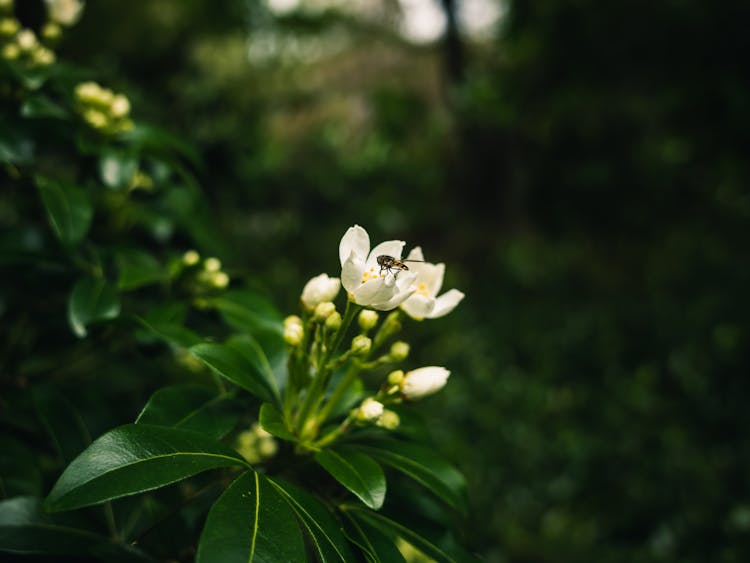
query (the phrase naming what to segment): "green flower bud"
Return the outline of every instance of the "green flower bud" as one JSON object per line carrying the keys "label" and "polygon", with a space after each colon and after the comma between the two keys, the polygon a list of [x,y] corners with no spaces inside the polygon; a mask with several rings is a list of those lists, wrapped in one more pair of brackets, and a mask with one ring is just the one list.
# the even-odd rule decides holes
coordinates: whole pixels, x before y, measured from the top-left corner
{"label": "green flower bud", "polygon": [[57,23],[51,22],[47,22],[43,27],[41,31],[42,37],[48,41],[56,41],[61,37],[62,33],[62,28]]}
{"label": "green flower bud", "polygon": [[284,320],[283,329],[283,338],[286,343],[291,346],[296,346],[301,343],[304,333],[304,326],[302,321],[297,315],[291,315]]}
{"label": "green flower bud", "polygon": [[325,320],[325,327],[330,331],[337,331],[341,326],[342,318],[339,312],[335,311]]}
{"label": "green flower bud", "polygon": [[8,60],[16,60],[20,55],[20,51],[19,47],[15,44],[6,44],[2,49],[1,53],[3,59]]}
{"label": "green flower bud", "polygon": [[16,19],[12,18],[3,18],[0,22],[0,35],[10,37],[15,35],[19,31],[20,27],[19,23]]}
{"label": "green flower bud", "polygon": [[319,303],[314,310],[314,316],[315,320],[320,321],[324,321],[333,314],[336,310],[335,305],[329,301]]}
{"label": "green flower bud", "polygon": [[379,317],[378,313],[372,310],[366,309],[361,311],[358,317],[358,323],[360,327],[363,331],[368,331],[372,329],[377,324]]}
{"label": "green flower bud", "polygon": [[384,428],[387,430],[393,430],[397,428],[400,424],[400,418],[398,414],[393,411],[389,410],[384,410],[378,419],[376,423],[377,426]]}
{"label": "green flower bud", "polygon": [[395,362],[399,362],[404,360],[409,356],[410,347],[408,343],[401,341],[397,341],[391,346],[390,350],[390,354],[391,360]]}
{"label": "green flower bud", "polygon": [[395,370],[390,373],[387,378],[388,385],[400,385],[403,380],[404,376],[404,372],[401,370]]}
{"label": "green flower bud", "polygon": [[372,342],[370,338],[366,336],[362,335],[357,335],[352,341],[351,350],[354,355],[365,355],[369,353],[371,349]]}

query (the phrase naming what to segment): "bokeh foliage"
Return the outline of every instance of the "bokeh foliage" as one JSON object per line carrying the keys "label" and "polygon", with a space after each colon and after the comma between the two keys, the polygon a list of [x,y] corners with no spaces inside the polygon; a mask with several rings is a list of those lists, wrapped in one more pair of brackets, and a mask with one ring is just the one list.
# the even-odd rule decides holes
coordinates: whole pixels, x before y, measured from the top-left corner
{"label": "bokeh foliage", "polygon": [[[425,406],[436,441],[468,474],[474,509],[464,531],[470,549],[492,561],[745,561],[750,553],[750,450],[745,441],[748,355],[748,168],[744,148],[748,143],[747,6],[742,2],[679,2],[509,1],[493,39],[465,44],[463,74],[446,78],[443,47],[412,46],[394,33],[386,18],[372,22],[333,10],[275,17],[257,1],[214,3],[192,0],[162,0],[131,4],[102,0],[90,3],[78,30],[65,38],[62,53],[107,75],[115,88],[129,92],[140,114],[196,142],[205,164],[199,172],[219,234],[199,237],[204,249],[222,256],[232,272],[269,289],[279,303],[295,304],[300,281],[336,265],[332,249],[347,226],[358,221],[383,235],[422,245],[428,258],[449,263],[448,282],[469,295],[458,311],[438,326],[421,326],[419,361],[449,365],[454,374],[446,391]],[[247,61],[248,40],[277,38],[272,55]]]}

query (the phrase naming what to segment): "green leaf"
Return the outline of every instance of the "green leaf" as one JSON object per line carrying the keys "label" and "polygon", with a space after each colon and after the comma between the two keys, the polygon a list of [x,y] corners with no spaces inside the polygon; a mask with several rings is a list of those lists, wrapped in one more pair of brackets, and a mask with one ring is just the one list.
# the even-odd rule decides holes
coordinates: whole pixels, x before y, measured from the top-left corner
{"label": "green leaf", "polygon": [[368,562],[373,563],[405,563],[405,559],[394,542],[394,538],[390,537],[376,527],[372,526],[362,519],[357,519],[346,512],[343,513],[346,520],[346,530],[347,536],[351,542],[358,546],[366,555]]}
{"label": "green leaf", "polygon": [[36,183],[53,230],[58,239],[65,245],[74,245],[82,240],[89,228],[93,214],[93,208],[86,192],[82,189],[69,184],[38,176]]}
{"label": "green leaf", "polygon": [[119,273],[118,282],[118,289],[125,291],[136,289],[145,285],[161,282],[167,278],[168,274],[156,258],[146,252],[134,249],[117,252],[116,261]]}
{"label": "green leaf", "polygon": [[467,502],[465,478],[458,470],[441,457],[437,455],[429,448],[419,445],[392,440],[371,441],[366,445],[349,446],[352,448],[370,455],[382,463],[390,466],[416,480],[450,505],[465,512]]}
{"label": "green leaf", "polygon": [[63,461],[67,464],[72,460],[91,443],[91,438],[81,416],[72,404],[65,398],[52,389],[36,389],[33,394],[35,407],[37,414],[52,440]]}
{"label": "green leaf", "polygon": [[185,430],[140,424],[130,424],[115,429],[105,434],[95,441],[68,466],[53,488],[46,501],[46,507],[53,511],[68,510],[101,503],[124,496],[140,493],[167,485],[209,469],[228,466],[246,466],[244,459],[232,449],[201,434]]}
{"label": "green leaf", "polygon": [[382,468],[370,457],[359,452],[342,449],[335,450],[326,448],[315,455],[316,462],[320,465],[340,483],[358,497],[367,506],[376,510],[380,508],[384,502],[386,490],[386,482]]}
{"label": "green leaf", "polygon": [[103,280],[91,278],[82,278],[74,287],[68,302],[68,317],[69,323],[75,334],[81,338],[87,336],[87,326],[93,322],[115,318],[119,315],[120,309],[119,297],[115,290],[106,284]]}
{"label": "green leaf", "polygon": [[127,132],[122,134],[121,138],[125,141],[131,144],[136,148],[149,150],[158,153],[164,153],[170,151],[176,151],[190,160],[195,166],[201,166],[201,160],[198,152],[193,145],[187,142],[182,138],[167,131],[153,126],[138,123],[134,128]]}
{"label": "green leaf", "polygon": [[190,351],[216,373],[248,391],[264,401],[279,405],[278,395],[271,383],[260,369],[243,354],[228,346],[220,344],[204,343],[191,347]]}
{"label": "green leaf", "polygon": [[128,153],[111,151],[102,155],[99,161],[99,171],[102,182],[108,187],[117,190],[129,188],[135,175],[138,170],[138,159],[134,156]]}
{"label": "green leaf", "polygon": [[203,340],[196,333],[178,323],[160,320],[153,320],[136,317],[134,318],[155,337],[167,343],[181,347],[188,348],[201,342]]}
{"label": "green leaf", "polygon": [[22,104],[20,112],[23,117],[30,118],[44,118],[67,119],[70,113],[63,107],[47,96],[42,94],[36,94],[26,98]]}
{"label": "green leaf", "polygon": [[17,497],[0,503],[0,552],[12,553],[22,555],[36,554],[41,555],[68,555],[91,556],[107,561],[122,562],[153,561],[141,552],[131,546],[113,543],[107,538],[84,528],[86,521],[75,522],[70,514],[57,518],[42,511],[41,499],[34,497]]}
{"label": "green leaf", "polygon": [[247,472],[242,475],[223,493],[210,510],[198,546],[196,563],[299,562],[306,560],[303,540],[294,512],[275,487],[255,472]]}
{"label": "green leaf", "polygon": [[296,439],[294,435],[288,431],[280,413],[274,406],[269,403],[263,403],[260,408],[259,417],[260,426],[269,433],[284,440],[295,441]]}
{"label": "green leaf", "polygon": [[[225,342],[227,346],[243,355],[246,359],[254,365],[258,371],[262,373],[267,381],[272,385],[276,394],[278,394],[279,381],[272,365],[263,346],[253,335],[247,334],[240,334],[233,336]],[[284,361],[284,373],[286,370],[286,364]]]}
{"label": "green leaf", "polygon": [[281,480],[268,478],[268,480],[282,495],[297,515],[301,523],[307,531],[318,559],[322,563],[340,562],[347,563],[357,561],[343,533],[342,526],[318,499],[301,489]]}
{"label": "green leaf", "polygon": [[26,164],[33,160],[35,149],[35,143],[28,130],[24,125],[13,126],[7,123],[0,122],[0,162],[19,165]]}
{"label": "green leaf", "polygon": [[202,385],[184,384],[161,388],[153,394],[136,420],[136,424],[146,424],[171,427],[198,432],[219,440],[230,432],[237,424],[239,417],[233,398],[226,395],[219,395],[214,388]]}
{"label": "green leaf", "polygon": [[251,334],[268,331],[275,332],[280,336],[283,332],[282,317],[269,299],[258,293],[248,290],[232,290],[210,300],[210,304],[217,308],[228,324],[244,332]]}
{"label": "green leaf", "polygon": [[459,561],[433,542],[425,538],[411,529],[396,522],[378,513],[356,506],[347,505],[341,508],[346,513],[351,514],[355,517],[378,528],[401,537],[422,551],[427,555],[439,563],[455,563]]}

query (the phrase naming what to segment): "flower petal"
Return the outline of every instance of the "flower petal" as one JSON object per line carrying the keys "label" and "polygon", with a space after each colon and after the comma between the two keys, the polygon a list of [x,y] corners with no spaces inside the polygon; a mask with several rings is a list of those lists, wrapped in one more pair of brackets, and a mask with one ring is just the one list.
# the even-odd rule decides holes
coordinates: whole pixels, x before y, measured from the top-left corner
{"label": "flower petal", "polygon": [[384,278],[376,278],[359,285],[352,293],[356,303],[363,306],[371,306],[375,303],[386,301],[392,297],[395,291],[395,287],[386,287]]}
{"label": "flower petal", "polygon": [[406,259],[409,260],[424,261],[424,258],[421,247],[417,246],[410,251]]}
{"label": "flower petal", "polygon": [[436,301],[435,298],[417,294],[413,294],[401,304],[401,307],[404,312],[416,320],[421,320],[429,316],[432,312],[435,306]]}
{"label": "flower petal", "polygon": [[358,225],[354,225],[348,229],[341,239],[339,249],[340,262],[343,268],[345,262],[351,253],[354,252],[363,260],[367,257],[370,247],[370,241],[369,236],[365,229]]}
{"label": "flower petal", "polygon": [[439,318],[449,313],[458,305],[465,295],[460,291],[455,289],[451,289],[436,299],[435,306],[432,312],[427,318]]}
{"label": "flower petal", "polygon": [[405,243],[404,241],[392,240],[390,241],[386,241],[379,244],[371,251],[367,259],[367,265],[369,266],[377,264],[377,257],[381,255],[386,255],[400,260]]}
{"label": "flower petal", "polygon": [[348,293],[353,294],[362,284],[362,280],[364,268],[364,264],[361,259],[358,259],[356,252],[353,249],[344,263],[342,268],[341,279],[342,284]]}
{"label": "flower petal", "polygon": [[400,305],[413,294],[416,289],[414,282],[417,274],[409,273],[407,274],[398,275],[394,289],[394,294],[388,299],[381,302],[374,302],[371,306],[376,309],[385,311],[394,309]]}

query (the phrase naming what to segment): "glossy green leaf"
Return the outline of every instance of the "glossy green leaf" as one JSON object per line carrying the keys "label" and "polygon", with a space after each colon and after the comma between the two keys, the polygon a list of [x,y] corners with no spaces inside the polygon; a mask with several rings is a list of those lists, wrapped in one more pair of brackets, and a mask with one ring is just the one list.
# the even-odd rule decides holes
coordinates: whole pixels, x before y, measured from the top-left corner
{"label": "glossy green leaf", "polygon": [[151,561],[148,557],[131,546],[113,543],[110,539],[85,529],[86,521],[75,522],[67,515],[58,518],[44,513],[41,507],[41,499],[34,497],[17,497],[0,502],[0,552],[28,555],[34,554],[60,556],[60,555],[93,556],[105,561],[124,562]]}
{"label": "glossy green leaf", "polygon": [[365,505],[376,510],[380,508],[384,502],[386,490],[386,482],[382,468],[368,455],[355,451],[340,449],[325,449],[315,455],[316,462],[320,465],[340,483],[359,498]]}
{"label": "glossy green leaf", "polygon": [[281,494],[297,515],[301,523],[307,532],[318,559],[321,563],[331,563],[338,562],[349,563],[357,560],[344,535],[342,526],[320,500],[301,489],[282,480],[269,478],[268,480]]}
{"label": "glossy green leaf", "polygon": [[460,510],[466,510],[466,483],[462,474],[454,467],[432,450],[424,446],[393,440],[370,441],[367,445],[350,446],[352,448],[370,455],[382,463],[390,466],[416,480],[450,505]]}
{"label": "glossy green leaf", "polygon": [[136,317],[136,319],[150,334],[162,341],[181,347],[188,348],[201,342],[203,340],[196,333],[180,324],[174,322],[158,320],[152,320]]}
{"label": "glossy green leaf", "polygon": [[216,373],[248,391],[264,401],[271,402],[275,404],[279,403],[278,395],[265,373],[242,353],[226,345],[209,343],[203,343],[191,347],[190,351]]}
{"label": "glossy green leaf", "polygon": [[390,537],[379,529],[371,525],[362,519],[358,519],[344,511],[345,525],[345,529],[349,540],[360,548],[365,555],[369,563],[401,563],[406,561],[395,543],[395,537]]}
{"label": "glossy green leaf", "polygon": [[282,316],[267,297],[249,290],[231,290],[218,297],[211,299],[210,304],[217,308],[228,323],[239,330],[252,334],[259,332],[270,331],[282,335]]}
{"label": "glossy green leaf", "polygon": [[279,411],[272,405],[268,403],[262,403],[259,414],[259,423],[262,428],[272,435],[285,440],[294,441],[295,439],[294,435],[288,430]]}
{"label": "glossy green leaf", "polygon": [[69,112],[59,104],[47,96],[40,94],[36,94],[26,98],[21,106],[20,112],[23,117],[30,118],[44,118],[65,119],[69,117]]}
{"label": "glossy green leaf", "polygon": [[120,301],[117,292],[102,280],[91,278],[82,278],[74,287],[68,302],[68,318],[70,326],[78,337],[85,337],[87,333],[88,324],[98,321],[116,318],[120,311]]}
{"label": "glossy green leaf", "polygon": [[228,466],[246,466],[244,459],[234,450],[201,434],[185,430],[140,424],[131,424],[114,429],[98,438],[67,467],[53,488],[46,501],[46,507],[53,511],[68,510],[101,503],[112,499],[143,492],[170,484],[209,469]]}
{"label": "glossy green leaf", "polygon": [[143,286],[164,281],[167,277],[167,273],[158,260],[148,253],[140,250],[132,249],[118,252],[116,259],[117,267],[119,272],[117,285],[120,290],[127,291],[133,290]]}
{"label": "glossy green leaf", "polygon": [[305,562],[305,550],[302,535],[293,510],[275,487],[255,472],[247,472],[242,475],[223,493],[210,510],[199,542],[196,563]]}
{"label": "glossy green leaf", "polygon": [[136,423],[171,427],[198,432],[216,439],[222,438],[235,427],[240,417],[236,403],[232,397],[218,394],[215,388],[202,385],[184,384],[161,388],[153,394],[138,417]]}
{"label": "glossy green leaf", "polygon": [[34,393],[34,402],[37,414],[52,440],[54,445],[64,462],[68,463],[72,460],[91,443],[91,438],[81,416],[75,408],[68,400],[51,389],[36,389]]}
{"label": "glossy green leaf", "polygon": [[86,192],[82,189],[66,183],[40,177],[35,180],[53,230],[60,241],[67,245],[74,245],[82,240],[89,228],[93,215],[93,208]]}
{"label": "glossy green leaf", "polygon": [[424,537],[413,530],[397,522],[378,513],[356,506],[351,506],[347,505],[341,509],[352,516],[383,530],[401,537],[422,551],[427,555],[439,563],[457,563],[459,560],[432,541]]}

